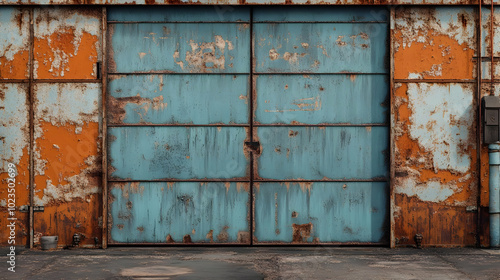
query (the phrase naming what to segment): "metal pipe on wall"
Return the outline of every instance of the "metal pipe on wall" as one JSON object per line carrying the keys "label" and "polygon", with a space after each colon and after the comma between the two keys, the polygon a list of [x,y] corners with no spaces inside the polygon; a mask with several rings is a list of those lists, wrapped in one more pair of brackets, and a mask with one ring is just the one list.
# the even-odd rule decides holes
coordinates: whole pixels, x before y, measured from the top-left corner
{"label": "metal pipe on wall", "polygon": [[490,248],[500,248],[500,144],[489,144],[489,189],[490,193],[489,202],[490,224]]}

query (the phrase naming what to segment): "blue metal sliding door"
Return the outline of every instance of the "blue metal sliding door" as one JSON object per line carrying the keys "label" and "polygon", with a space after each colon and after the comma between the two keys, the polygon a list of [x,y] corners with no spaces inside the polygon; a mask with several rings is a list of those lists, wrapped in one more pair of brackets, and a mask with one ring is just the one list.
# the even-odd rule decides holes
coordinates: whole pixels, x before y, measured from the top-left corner
{"label": "blue metal sliding door", "polygon": [[108,134],[109,244],[174,243],[257,244],[322,243],[385,243],[387,235],[388,173],[388,110],[387,23],[375,21],[371,15],[374,9],[319,7],[300,9],[293,7],[234,7],[223,12],[215,7],[118,7],[108,9],[108,83],[107,110]]}

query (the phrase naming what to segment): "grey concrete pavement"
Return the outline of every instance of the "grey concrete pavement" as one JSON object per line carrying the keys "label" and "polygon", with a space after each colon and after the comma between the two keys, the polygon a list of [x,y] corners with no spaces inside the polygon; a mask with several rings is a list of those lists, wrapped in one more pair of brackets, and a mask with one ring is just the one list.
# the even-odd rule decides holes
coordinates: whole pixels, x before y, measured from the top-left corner
{"label": "grey concrete pavement", "polygon": [[231,247],[215,248],[205,247],[133,248],[116,247],[105,250],[92,250],[88,249],[45,251],[25,250],[17,253],[15,274],[7,270],[7,251],[4,247],[0,252],[5,260],[0,278],[5,279],[427,279],[500,279],[500,250],[466,249],[400,249],[347,247],[309,247],[305,248],[261,247]]}

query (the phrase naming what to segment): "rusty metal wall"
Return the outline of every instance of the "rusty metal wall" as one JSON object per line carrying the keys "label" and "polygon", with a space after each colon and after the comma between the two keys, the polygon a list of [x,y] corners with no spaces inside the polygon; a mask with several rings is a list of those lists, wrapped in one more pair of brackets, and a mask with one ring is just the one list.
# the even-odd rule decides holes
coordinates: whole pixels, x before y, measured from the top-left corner
{"label": "rusty metal wall", "polygon": [[[480,169],[478,162],[478,97],[477,93],[478,19],[478,9],[471,7],[429,7],[423,8],[408,7],[395,9],[395,27],[393,31],[394,65],[393,113],[394,169],[393,194],[393,245],[413,245],[415,234],[423,234],[423,244],[429,246],[475,246],[479,234],[482,245],[486,245],[487,233],[478,229],[478,217],[482,228],[486,225],[484,208],[478,209],[479,193],[482,206],[487,207],[487,178],[488,158],[486,149],[481,152],[481,185],[478,176]],[[488,36],[482,36],[482,56],[487,57]],[[483,20],[483,34],[489,34],[490,26],[486,16]],[[483,16],[490,13],[488,9],[483,9]]]}
{"label": "rusty metal wall", "polygon": [[[478,5],[478,0],[87,0],[83,1],[75,0],[1,0],[0,5]],[[492,3],[488,0],[484,0],[485,4]],[[218,7],[219,10],[224,10],[225,8]],[[500,3],[495,0],[494,3]]]}
{"label": "rusty metal wall", "polygon": [[[29,9],[2,6],[0,10],[0,32],[2,36],[9,35],[0,41],[0,162],[0,225],[2,229],[0,233],[0,244],[7,245],[9,240],[10,232],[7,228],[9,215],[8,206],[9,201],[8,196],[9,192],[7,187],[9,182],[8,163],[16,165],[17,172],[15,178],[15,206],[29,205],[30,191],[29,152],[30,148],[29,103],[29,84],[23,80],[29,79]],[[29,238],[29,218],[27,212],[20,212],[16,210],[14,218],[17,218],[16,225],[16,243],[9,245],[23,246],[28,244]]]}
{"label": "rusty metal wall", "polygon": [[34,36],[33,73],[34,81],[32,90],[34,114],[34,206],[44,206],[44,212],[34,212],[34,241],[36,246],[39,237],[45,235],[59,235],[59,245],[71,244],[73,234],[78,233],[82,236],[82,245],[95,245],[94,236],[101,240],[102,207],[101,202],[101,179],[100,110],[101,86],[97,76],[97,63],[101,58],[101,20],[102,14],[100,8],[90,8],[80,9],[46,7],[34,9]]}
{"label": "rusty metal wall", "polygon": [[[478,142],[478,96],[500,95],[499,83],[500,65],[497,61],[500,56],[500,15],[497,7],[492,26],[489,5],[486,1],[482,10],[481,57],[482,91],[477,92],[478,12],[476,7],[395,7],[394,27],[391,32],[393,50],[394,74],[391,103],[393,158],[391,169],[394,173],[391,200],[393,245],[405,246],[414,244],[413,236],[420,232],[424,237],[424,245],[449,246],[464,246],[475,245],[478,239],[481,246],[488,246],[488,150]],[[3,37],[0,41],[0,130],[2,167],[0,177],[3,187],[7,181],[6,162],[13,162],[18,166],[17,205],[30,205],[29,181],[34,180],[35,186],[34,205],[46,205],[44,213],[34,213],[35,235],[60,234],[60,244],[71,244],[71,234],[78,232],[85,235],[84,244],[94,245],[93,237],[101,238],[101,210],[100,157],[103,151],[100,145],[100,83],[95,62],[101,61],[101,8],[35,8],[6,6],[0,8],[0,29]],[[18,211],[18,244],[29,244],[29,213]],[[33,114],[34,162],[35,177],[29,177],[30,112]],[[221,21],[236,14],[236,7],[213,7]],[[1,226],[5,226],[7,195],[6,188],[0,190]],[[459,1],[406,1],[399,4],[479,4]],[[29,13],[33,13],[33,38],[30,42]],[[494,66],[495,83],[491,83],[491,54],[496,62]],[[137,107],[145,113],[143,117],[147,121],[153,111]],[[3,231],[0,237],[0,244],[6,244],[8,236]],[[117,121],[139,121],[123,115]],[[269,13],[279,14],[281,9],[268,7]],[[307,2],[286,1],[286,4],[312,4]],[[22,2],[2,1],[0,4],[26,4]],[[151,108],[160,104],[151,98]],[[251,2],[239,2],[222,4],[251,4]],[[495,36],[491,40],[491,25]],[[30,111],[30,96],[34,101]],[[30,57],[30,46],[34,50]],[[137,2],[133,4],[153,4]],[[65,1],[59,4],[71,4]],[[30,68],[30,59],[34,67]]]}

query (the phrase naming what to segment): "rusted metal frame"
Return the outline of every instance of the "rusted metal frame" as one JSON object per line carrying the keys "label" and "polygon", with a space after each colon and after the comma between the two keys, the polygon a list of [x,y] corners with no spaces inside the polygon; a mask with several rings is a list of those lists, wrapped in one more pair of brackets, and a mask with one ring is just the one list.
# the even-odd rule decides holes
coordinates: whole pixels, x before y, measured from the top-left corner
{"label": "rusted metal frame", "polygon": [[[101,83],[101,81],[97,79],[32,79],[32,82],[37,83]],[[0,83],[28,83],[31,81],[28,79],[17,79],[13,80],[0,80]]]}
{"label": "rusted metal frame", "polygon": [[34,79],[33,81],[36,83],[101,83],[101,80],[99,79]]}
{"label": "rusted metal frame", "polygon": [[33,81],[34,73],[33,60],[34,62],[34,24],[33,19],[34,9],[32,6],[29,10],[29,70],[29,81],[28,85],[29,107],[29,132],[30,136],[29,153],[29,186],[30,194],[29,201],[30,199],[29,216],[29,247],[31,250],[34,246],[34,197],[35,193],[34,178],[34,110],[34,91],[33,87],[34,83]]}
{"label": "rusted metal frame", "polygon": [[283,24],[295,23],[300,24],[309,23],[313,24],[318,23],[324,23],[343,24],[360,24],[379,23],[387,23],[387,21],[256,21],[253,23],[271,23],[280,24],[285,23]]}
{"label": "rusted metal frame", "polygon": [[294,179],[288,179],[284,180],[280,179],[256,179],[244,178],[212,179],[173,179],[169,178],[165,179],[152,179],[154,180],[143,179],[139,180],[135,179],[118,179],[110,178],[106,181],[111,182],[119,182],[123,183],[132,182],[252,182],[260,182],[258,183],[267,182],[291,182],[289,183],[298,182],[298,183],[305,182],[387,182],[390,180],[387,178],[357,179],[330,179],[316,180]]}
{"label": "rusted metal frame", "polygon": [[[481,151],[482,145],[481,141],[482,127],[482,111],[480,107],[479,109],[479,104],[481,104],[482,86],[482,72],[481,74],[482,63],[482,0],[479,0],[478,11],[478,25],[476,29],[477,34],[477,57],[481,58],[476,60],[477,74],[476,81],[477,85],[476,96],[476,101],[478,105],[476,108],[476,113],[478,117],[476,123],[477,128],[476,141],[477,142],[476,149],[477,150],[476,157],[476,167],[478,171],[477,176],[479,193],[481,193]],[[481,211],[478,210],[476,218],[476,247],[480,247],[480,234],[482,233],[481,226]],[[482,196],[478,195],[476,200],[477,206],[480,210],[481,202],[481,197]]]}
{"label": "rusted metal frame", "polygon": [[387,127],[391,124],[387,123],[358,124],[349,124],[341,123],[337,124],[333,123],[329,124],[259,124],[254,122],[253,125],[249,124],[152,124],[132,123],[110,124],[106,125],[109,127],[253,127],[306,127],[304,126],[311,127]]}
{"label": "rusted metal frame", "polygon": [[245,182],[249,183],[251,179],[247,178],[242,178],[244,179],[239,178],[217,179],[173,179],[169,178],[165,179],[146,179],[142,180],[130,179],[119,179],[109,178],[108,177],[107,182],[118,182],[122,183],[135,182],[145,182],[149,183],[154,182]]}
{"label": "rusted metal frame", "polygon": [[390,124],[389,135],[389,143],[390,147],[389,156],[389,197],[388,201],[389,205],[389,244],[390,248],[395,248],[395,223],[394,219],[395,203],[394,187],[395,183],[395,160],[394,156],[395,146],[395,135],[392,130],[395,126],[395,122],[394,115],[395,111],[393,99],[394,99],[394,86],[395,82],[394,77],[394,46],[393,44],[395,24],[395,17],[396,7],[391,5],[390,10],[390,16],[388,28],[389,28],[389,68],[390,66],[389,75],[389,85],[390,83],[389,92],[389,120]]}
{"label": "rusted metal frame", "polygon": [[124,123],[122,124],[109,124],[106,126],[111,127],[250,127],[250,125],[248,124],[153,124],[131,123]]}
{"label": "rusted metal frame", "polygon": [[[256,88],[255,84],[256,80],[254,77],[255,64],[254,58],[255,52],[254,48],[253,19],[253,7],[249,7],[249,16],[250,22],[249,26],[250,38],[250,55],[249,88],[250,92],[249,113],[249,126],[250,142],[254,142],[254,124],[253,126],[254,118],[254,102],[256,99]],[[254,227],[255,229],[254,220],[254,197],[253,193],[254,175],[254,164],[256,153],[252,150],[250,150],[249,165],[250,188],[249,195],[249,219],[250,245],[254,245]]]}
{"label": "rusted metal frame", "polygon": [[232,73],[221,72],[223,73],[215,72],[211,72],[189,73],[182,72],[162,71],[149,71],[147,72],[108,72],[107,75],[110,76],[122,76],[133,75],[131,76],[140,75],[219,75],[217,76],[224,75],[248,75],[248,73],[236,73],[230,72]]}
{"label": "rusted metal frame", "polygon": [[12,80],[0,80],[0,84],[7,83],[11,84],[12,83],[28,83],[31,81],[28,79],[14,79]]}
{"label": "rusted metal frame", "polygon": [[[301,247],[319,247],[317,246],[326,247],[344,247],[355,246],[372,247],[376,247],[387,246],[387,243],[376,242],[372,243],[360,242],[332,242],[328,243],[324,242],[310,243],[297,243],[275,242],[258,242],[253,244],[252,243],[252,247],[282,247],[292,247],[298,245]],[[156,243],[158,242],[150,243],[140,243],[136,242],[132,243],[128,243],[110,242],[109,245],[111,247],[121,247],[125,246],[130,247],[142,247],[146,246],[171,247],[211,247],[215,246],[220,247],[248,247],[248,244],[236,243],[211,243],[207,242],[203,243]]]}
{"label": "rusted metal frame", "polygon": [[254,179],[255,182],[264,183],[278,182],[291,183],[315,182],[388,182],[390,178],[373,178],[371,179],[325,179],[317,180],[295,179],[284,179],[286,180],[280,179]]}
{"label": "rusted metal frame", "polygon": [[254,122],[253,126],[256,127],[387,127],[391,124],[387,123],[382,123],[362,124],[349,124],[341,123],[335,124],[337,123],[325,124],[259,124]]}
{"label": "rusted metal frame", "polygon": [[474,79],[394,79],[395,84],[396,83],[474,83],[478,80]]}
{"label": "rusted metal frame", "polygon": [[117,24],[171,24],[169,23],[176,24],[189,24],[193,23],[194,24],[207,23],[211,24],[216,23],[224,24],[228,23],[228,24],[232,23],[241,24],[248,24],[251,22],[247,21],[108,21],[107,23],[112,25]]}
{"label": "rusted metal frame", "polygon": [[330,73],[324,72],[319,73],[313,72],[255,72],[254,75],[305,75],[387,75],[387,73],[370,73],[350,72],[334,72]]}
{"label": "rusted metal frame", "polygon": [[[150,71],[146,72],[108,72],[108,76],[115,76],[138,75],[184,75],[188,74],[195,75],[248,75],[248,73],[236,73],[230,72],[232,73],[222,72],[223,73],[215,72],[211,72],[189,73],[180,72],[162,71]],[[329,73],[321,72],[323,73],[307,72],[253,72],[251,76],[264,75],[387,75],[387,73],[370,73],[348,72],[339,72]],[[470,80],[473,82],[475,80]]]}
{"label": "rusted metal frame", "polygon": [[101,133],[102,137],[102,198],[102,231],[101,238],[102,240],[101,245],[103,249],[106,249],[108,244],[108,191],[107,182],[108,178],[107,167],[107,112],[106,108],[107,104],[106,100],[107,98],[107,8],[102,6],[101,39],[101,52],[102,66],[101,89],[102,93],[101,97],[102,109],[102,129]]}

